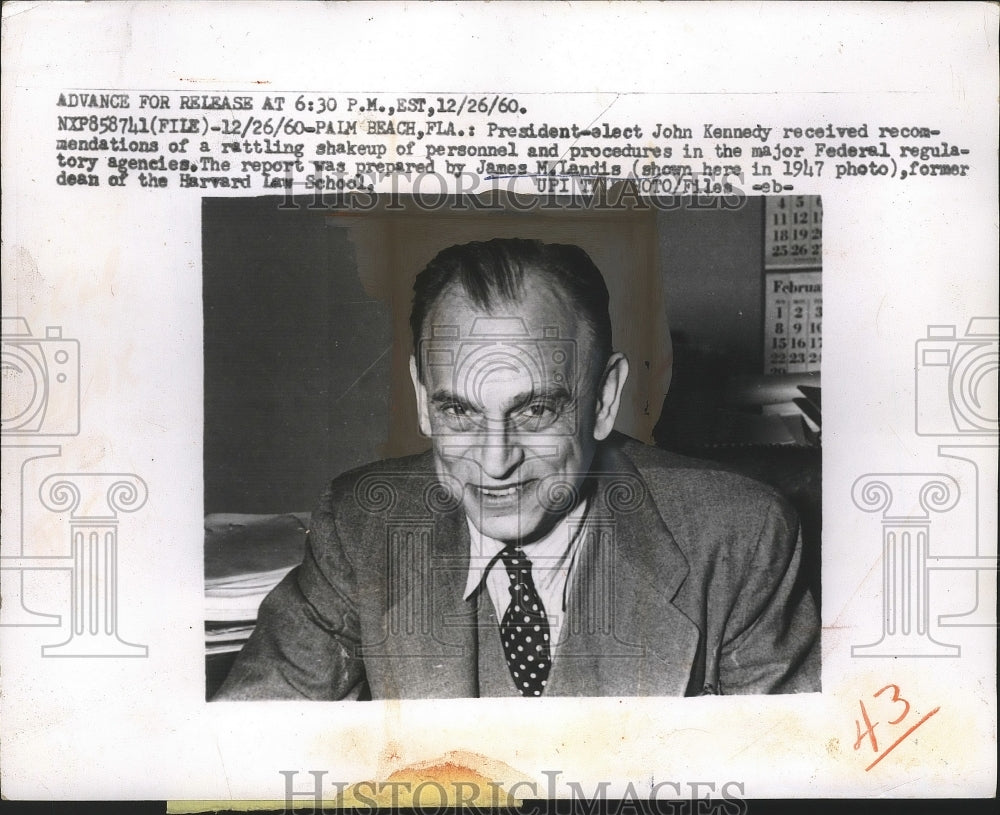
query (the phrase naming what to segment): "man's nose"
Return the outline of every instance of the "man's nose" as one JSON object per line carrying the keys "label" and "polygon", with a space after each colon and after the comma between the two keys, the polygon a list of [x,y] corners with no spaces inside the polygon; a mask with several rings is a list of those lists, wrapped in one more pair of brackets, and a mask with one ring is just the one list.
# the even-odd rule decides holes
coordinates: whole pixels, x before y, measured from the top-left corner
{"label": "man's nose", "polygon": [[512,431],[507,422],[491,422],[483,434],[480,462],[484,475],[491,479],[499,481],[505,479],[511,475],[524,460],[525,455],[516,433]]}

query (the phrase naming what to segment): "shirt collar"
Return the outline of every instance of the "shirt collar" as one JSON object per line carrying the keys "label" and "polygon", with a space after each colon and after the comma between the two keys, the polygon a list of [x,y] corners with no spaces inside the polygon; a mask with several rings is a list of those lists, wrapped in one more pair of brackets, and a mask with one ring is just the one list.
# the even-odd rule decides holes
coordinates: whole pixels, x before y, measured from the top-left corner
{"label": "shirt collar", "polygon": [[[577,507],[561,519],[549,534],[540,540],[523,547],[529,560],[542,562],[555,563],[563,561],[572,546],[588,508],[588,501],[582,501]],[[464,596],[467,600],[482,582],[486,573],[506,544],[483,535],[466,515],[470,536],[470,554],[469,569]]]}

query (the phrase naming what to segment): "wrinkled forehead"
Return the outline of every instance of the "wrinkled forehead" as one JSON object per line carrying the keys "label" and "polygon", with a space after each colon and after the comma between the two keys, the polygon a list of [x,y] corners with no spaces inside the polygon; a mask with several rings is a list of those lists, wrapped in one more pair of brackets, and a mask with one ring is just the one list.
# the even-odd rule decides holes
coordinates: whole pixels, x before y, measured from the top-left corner
{"label": "wrinkled forehead", "polygon": [[489,307],[477,305],[459,283],[454,283],[443,291],[429,310],[422,332],[422,339],[494,339],[508,343],[552,339],[562,339],[576,342],[589,339],[589,331],[567,295],[536,274],[528,272],[524,279],[522,289],[513,300],[496,297]]}
{"label": "wrinkled forehead", "polygon": [[579,361],[585,359],[591,345],[589,331],[566,301],[547,288],[527,279],[522,296],[513,302],[500,301],[488,309],[475,305],[459,285],[446,290],[430,311],[418,350],[423,378],[431,385],[466,394],[484,394],[492,388],[514,388],[524,393],[575,392],[576,384],[586,368],[580,369]]}

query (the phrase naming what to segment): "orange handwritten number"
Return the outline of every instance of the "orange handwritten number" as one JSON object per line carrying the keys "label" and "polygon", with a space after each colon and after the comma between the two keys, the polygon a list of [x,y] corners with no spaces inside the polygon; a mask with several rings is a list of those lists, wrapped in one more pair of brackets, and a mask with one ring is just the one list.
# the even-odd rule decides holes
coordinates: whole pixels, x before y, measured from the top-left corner
{"label": "orange handwritten number", "polygon": [[864,738],[867,734],[874,752],[878,753],[878,747],[874,731],[875,726],[879,722],[873,723],[871,722],[863,702],[859,700],[862,716],[867,729],[862,731],[860,722],[856,719],[857,740],[854,745],[855,752],[859,749]]}
{"label": "orange handwritten number", "polygon": [[899,696],[900,688],[894,684],[888,684],[873,695],[876,698],[891,687],[893,691],[891,702],[902,702],[904,706],[903,712],[895,719],[888,722],[890,725],[894,725],[902,721],[908,715],[910,708],[909,702],[905,699]]}

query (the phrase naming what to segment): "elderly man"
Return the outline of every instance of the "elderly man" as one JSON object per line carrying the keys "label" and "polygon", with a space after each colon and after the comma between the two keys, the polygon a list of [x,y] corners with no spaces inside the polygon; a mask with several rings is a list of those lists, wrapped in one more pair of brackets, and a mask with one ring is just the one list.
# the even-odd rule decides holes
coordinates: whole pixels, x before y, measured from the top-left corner
{"label": "elderly man", "polygon": [[415,280],[411,325],[415,352],[409,361],[422,432],[432,439],[430,453],[369,465],[334,479],[313,516],[304,561],[264,601],[256,628],[216,699],[343,699],[502,696],[620,696],[779,693],[819,690],[818,620],[813,600],[799,574],[800,541],[795,513],[772,490],[746,478],[640,444],[612,431],[629,367],[624,355],[613,352],[607,288],[589,256],[578,247],[501,239],[452,247],[439,253]]}

